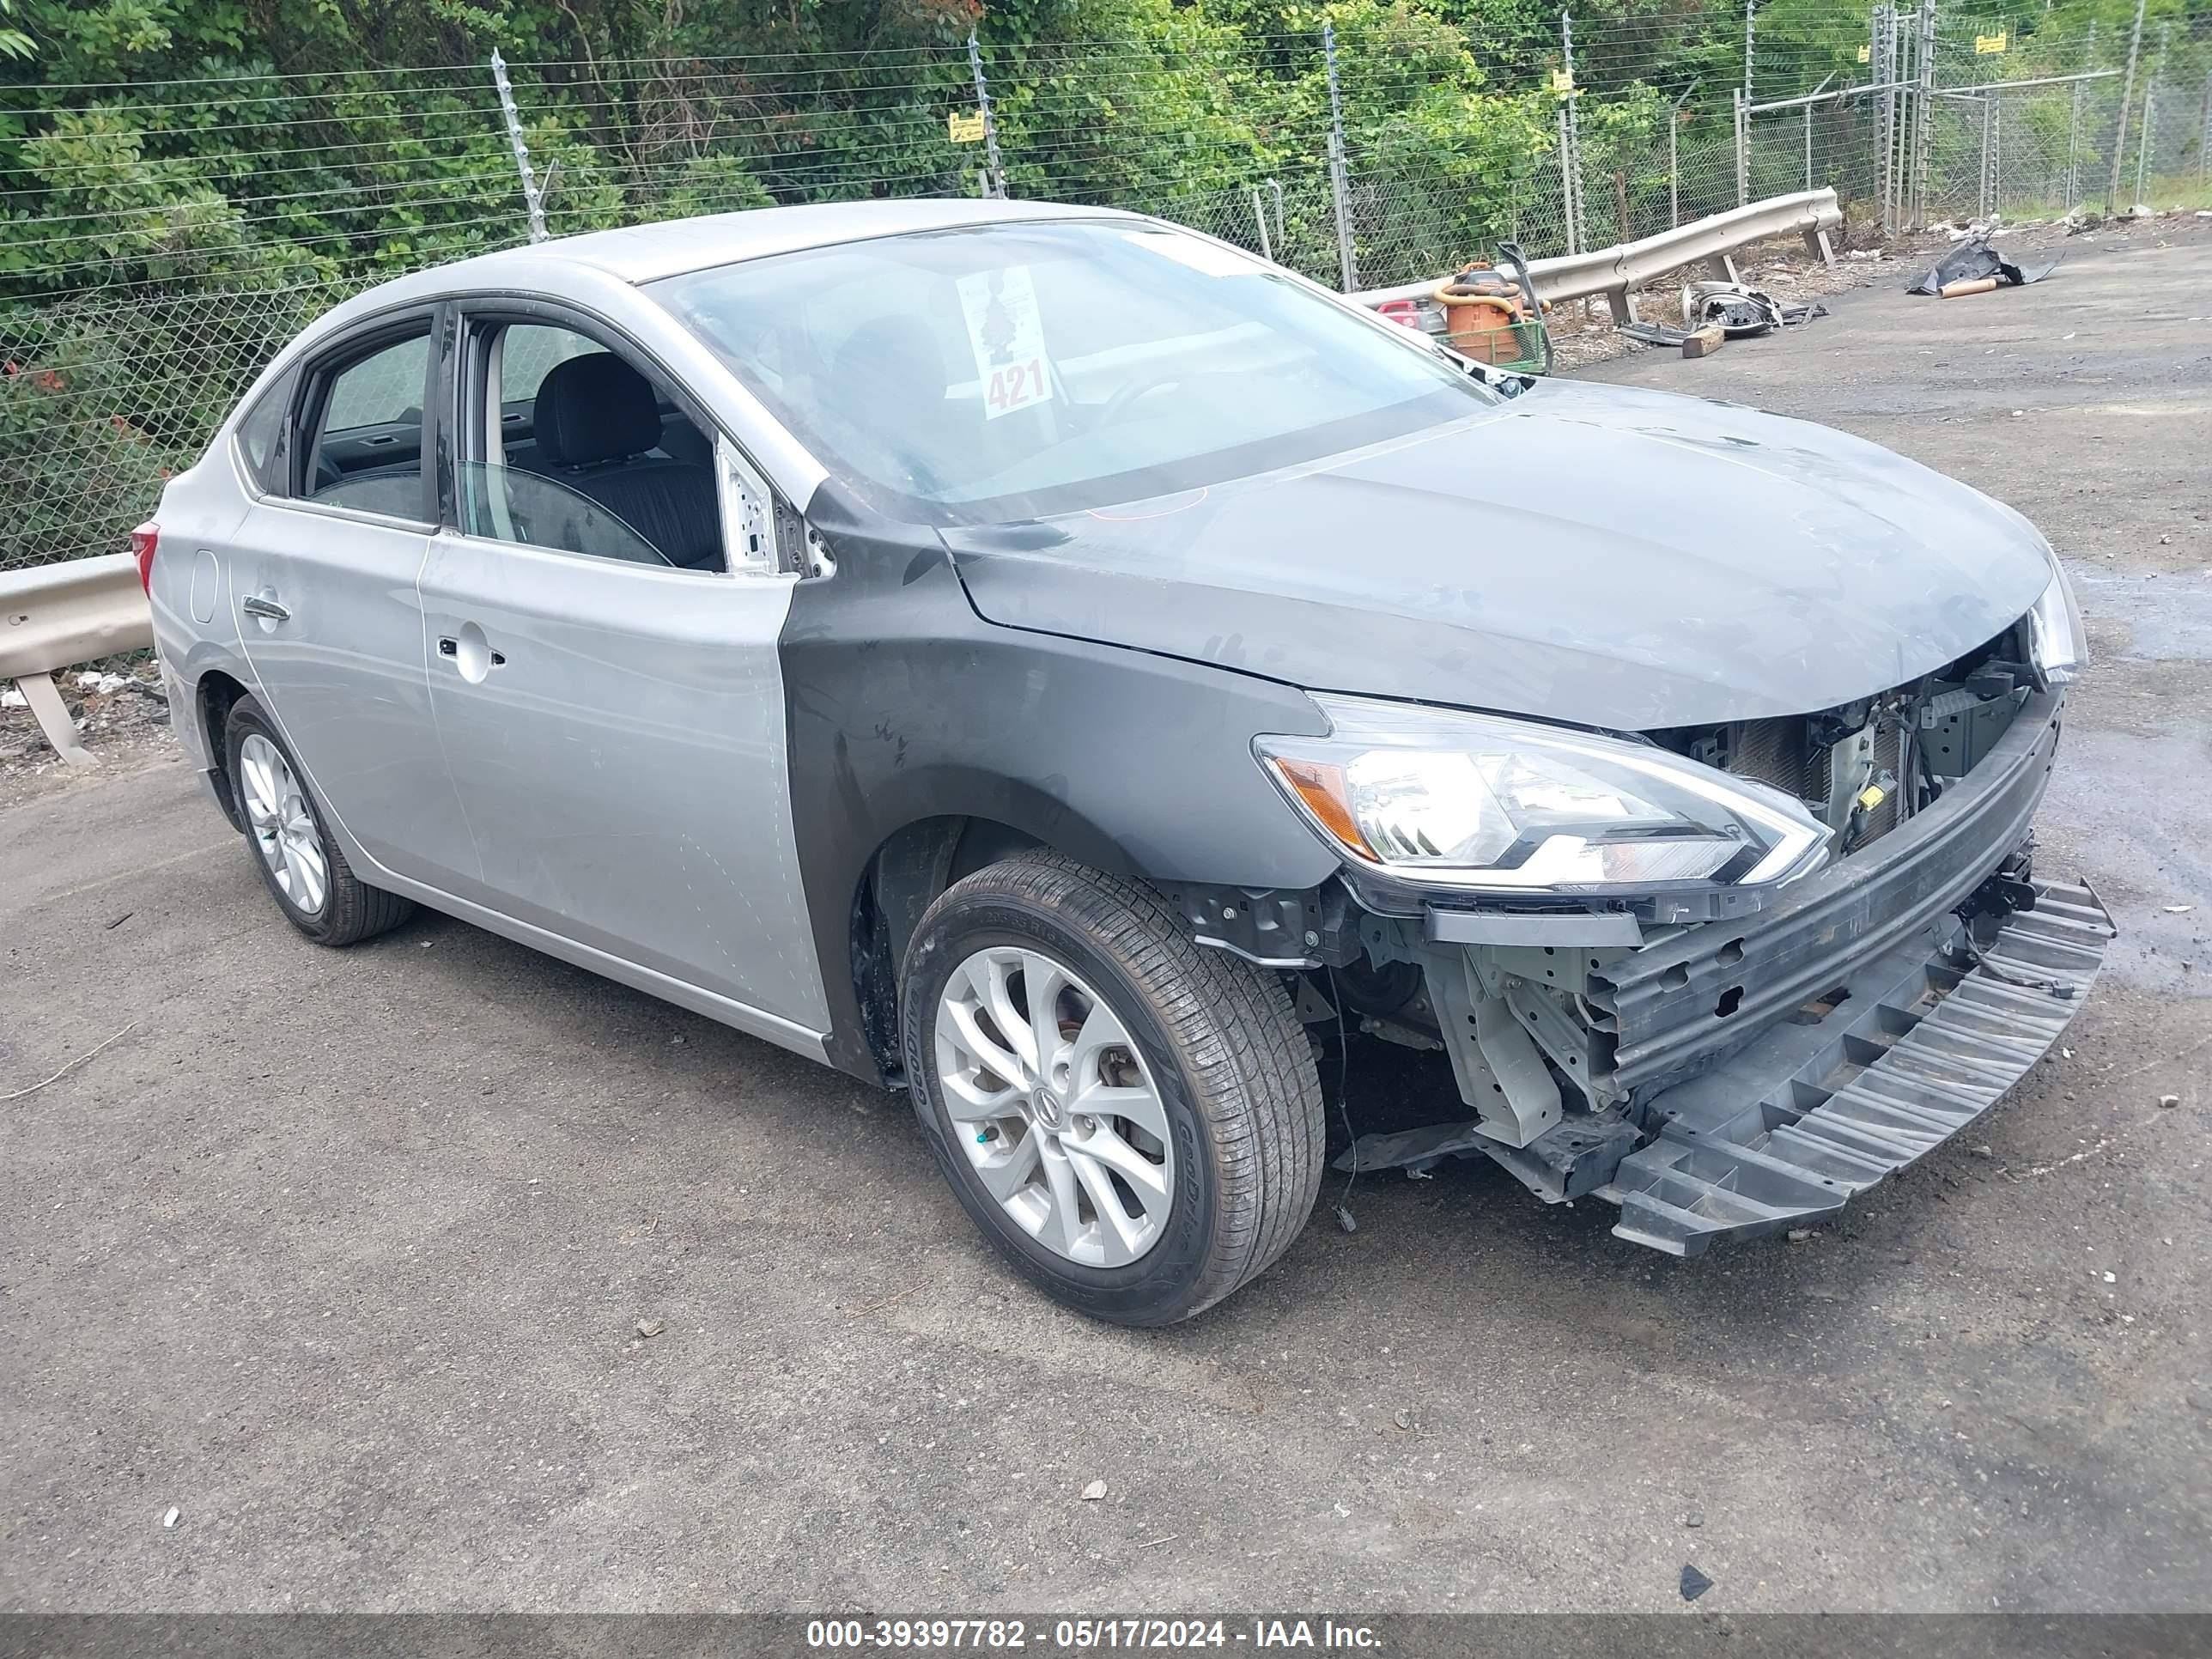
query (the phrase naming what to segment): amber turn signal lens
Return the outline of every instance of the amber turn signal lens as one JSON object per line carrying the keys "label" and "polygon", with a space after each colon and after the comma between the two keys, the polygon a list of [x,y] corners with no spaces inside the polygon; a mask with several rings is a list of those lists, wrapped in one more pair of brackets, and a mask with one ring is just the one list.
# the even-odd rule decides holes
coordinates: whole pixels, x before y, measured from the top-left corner
{"label": "amber turn signal lens", "polygon": [[1370,861],[1381,861],[1364,839],[1346,804],[1347,793],[1342,768],[1334,764],[1278,756],[1268,759],[1285,784],[1327,832],[1352,850]]}

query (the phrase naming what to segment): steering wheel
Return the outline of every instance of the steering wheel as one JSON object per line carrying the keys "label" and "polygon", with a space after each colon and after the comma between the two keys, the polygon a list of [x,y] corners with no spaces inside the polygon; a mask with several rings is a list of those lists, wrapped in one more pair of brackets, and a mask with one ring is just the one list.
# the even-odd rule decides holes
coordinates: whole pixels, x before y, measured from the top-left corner
{"label": "steering wheel", "polygon": [[1091,429],[1097,431],[1107,429],[1118,423],[1135,404],[1148,397],[1181,386],[1183,382],[1180,378],[1167,380],[1132,380],[1117,390],[1102,404],[1091,423]]}

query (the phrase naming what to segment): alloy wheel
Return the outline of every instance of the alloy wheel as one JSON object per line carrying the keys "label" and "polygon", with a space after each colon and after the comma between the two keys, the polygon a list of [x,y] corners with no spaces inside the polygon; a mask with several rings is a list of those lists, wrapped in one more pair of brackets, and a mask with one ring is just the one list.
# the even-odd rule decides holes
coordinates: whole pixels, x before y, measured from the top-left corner
{"label": "alloy wheel", "polygon": [[1163,1237],[1173,1201],[1175,1164],[1166,1111],[1148,1068],[1121,1019],[1097,993],[1064,965],[1035,949],[1001,945],[976,952],[955,968],[940,995],[934,1025],[936,1065],[947,1113],[981,1184],[1018,1225],[1054,1254],[1086,1267],[1118,1267],[1144,1256]]}
{"label": "alloy wheel", "polygon": [[316,823],[303,791],[283,752],[268,738],[257,732],[245,737],[239,753],[243,801],[253,841],[281,893],[301,915],[313,916],[322,910],[329,892],[329,866]]}

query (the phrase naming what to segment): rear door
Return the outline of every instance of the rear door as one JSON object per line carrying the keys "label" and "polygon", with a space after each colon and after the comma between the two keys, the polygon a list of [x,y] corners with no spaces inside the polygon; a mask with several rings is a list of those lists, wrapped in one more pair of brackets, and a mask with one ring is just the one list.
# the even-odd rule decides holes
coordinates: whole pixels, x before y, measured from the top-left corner
{"label": "rear door", "polygon": [[444,754],[482,861],[478,878],[457,890],[510,916],[756,1012],[752,1028],[772,1036],[824,1030],[828,1018],[792,842],[778,642],[794,580],[776,558],[765,486],[747,468],[751,508],[735,507],[711,419],[644,355],[601,323],[550,307],[510,301],[464,318],[451,523],[434,538],[422,577],[431,699]]}
{"label": "rear door", "polygon": [[415,307],[363,321],[302,364],[280,457],[233,541],[227,585],[246,653],[264,699],[329,814],[370,859],[387,870],[443,886],[474,867],[473,848],[438,749],[425,680],[423,623],[416,586],[437,516],[435,492],[422,462],[434,435],[431,421],[443,309]]}

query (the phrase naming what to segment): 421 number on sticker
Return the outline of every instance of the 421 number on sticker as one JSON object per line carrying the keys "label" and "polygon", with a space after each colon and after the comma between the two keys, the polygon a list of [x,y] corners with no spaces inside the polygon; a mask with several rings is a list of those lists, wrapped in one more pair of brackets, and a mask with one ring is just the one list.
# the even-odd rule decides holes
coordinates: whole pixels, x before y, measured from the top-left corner
{"label": "421 number on sticker", "polygon": [[1024,362],[993,368],[985,390],[985,404],[989,416],[997,416],[1047,399],[1051,393],[1043,358],[1036,356]]}
{"label": "421 number on sticker", "polygon": [[986,419],[993,419],[1052,398],[1053,377],[1034,286],[1027,266],[1015,265],[964,275],[957,283],[966,330],[975,360]]}

